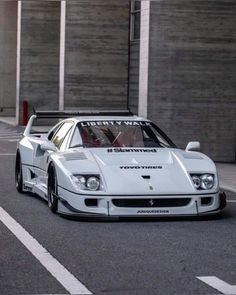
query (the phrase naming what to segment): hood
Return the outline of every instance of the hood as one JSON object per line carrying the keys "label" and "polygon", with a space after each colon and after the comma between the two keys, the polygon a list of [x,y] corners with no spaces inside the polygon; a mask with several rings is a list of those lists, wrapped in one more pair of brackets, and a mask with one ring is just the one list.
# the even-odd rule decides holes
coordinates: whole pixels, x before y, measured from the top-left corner
{"label": "hood", "polygon": [[102,149],[90,150],[98,165],[101,171],[107,190],[110,194],[125,194],[129,195],[156,194],[185,194],[196,193],[196,189],[194,187],[191,179],[188,173],[202,173],[207,172],[216,173],[216,169],[214,164],[209,158],[202,154],[194,152],[186,152],[178,149],[160,148],[149,149],[115,148],[106,150]]}
{"label": "hood", "polygon": [[106,194],[115,195],[129,195],[182,194],[195,194],[196,190],[193,185],[189,173],[212,173],[216,175],[216,169],[214,164],[206,155],[196,152],[187,152],[178,149],[164,148],[108,148],[106,149],[96,148],[89,149],[71,152],[63,155],[64,161],[63,166],[67,166],[67,169],[74,173],[78,173],[77,166],[85,173],[97,174],[101,175],[103,181],[106,189]]}

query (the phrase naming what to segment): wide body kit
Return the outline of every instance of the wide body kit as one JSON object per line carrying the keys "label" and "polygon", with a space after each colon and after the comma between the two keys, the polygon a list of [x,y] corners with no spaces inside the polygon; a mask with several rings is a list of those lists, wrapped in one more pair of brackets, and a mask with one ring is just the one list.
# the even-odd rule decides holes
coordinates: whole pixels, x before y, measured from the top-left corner
{"label": "wide body kit", "polygon": [[[20,158],[22,181],[22,191],[29,191],[35,193],[48,200],[49,196],[49,175],[53,167],[54,181],[52,197],[56,203],[55,211],[61,214],[84,217],[134,217],[195,216],[218,213],[225,207],[225,196],[219,192],[219,184],[217,172],[214,162],[202,153],[188,150],[181,150],[169,143],[164,145],[151,144],[139,143],[135,146],[126,143],[123,134],[126,127],[118,130],[117,122],[128,122],[129,126],[137,126],[145,132],[150,132],[146,128],[151,122],[137,116],[94,116],[82,116],[71,119],[67,119],[63,122],[71,122],[70,133],[66,133],[59,147],[54,149],[52,143],[57,143],[56,135],[63,121],[46,134],[37,133],[32,135],[30,131],[34,118],[29,123],[23,138],[18,144],[17,153]],[[110,146],[101,139],[100,130],[110,139],[106,126],[107,122],[113,122],[114,126],[108,130],[116,133],[115,143]],[[99,141],[95,141],[95,145],[84,143],[86,139],[81,128],[87,128],[90,133],[94,131]],[[213,185],[206,188],[197,182],[207,176],[213,179]],[[72,143],[76,136],[76,144]],[[168,137],[163,140],[168,142]],[[56,134],[51,135],[52,131]]]}

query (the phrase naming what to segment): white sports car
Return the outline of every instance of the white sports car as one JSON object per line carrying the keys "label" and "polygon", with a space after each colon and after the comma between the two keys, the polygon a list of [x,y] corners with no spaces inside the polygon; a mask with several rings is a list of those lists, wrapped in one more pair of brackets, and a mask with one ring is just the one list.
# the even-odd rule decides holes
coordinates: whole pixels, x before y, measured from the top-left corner
{"label": "white sports car", "polygon": [[[19,192],[33,192],[46,199],[52,212],[70,216],[89,217],[132,217],[195,216],[218,213],[226,206],[225,194],[219,192],[219,185],[217,172],[213,161],[203,154],[192,150],[200,147],[199,142],[190,142],[184,150],[179,149],[155,124],[146,119],[132,115],[129,111],[113,112],[58,112],[37,112],[30,119],[26,127],[23,138],[18,144],[16,155],[15,175],[16,187]],[[33,122],[42,119],[59,118],[71,116],[72,117],[60,121],[47,133],[33,132]]]}

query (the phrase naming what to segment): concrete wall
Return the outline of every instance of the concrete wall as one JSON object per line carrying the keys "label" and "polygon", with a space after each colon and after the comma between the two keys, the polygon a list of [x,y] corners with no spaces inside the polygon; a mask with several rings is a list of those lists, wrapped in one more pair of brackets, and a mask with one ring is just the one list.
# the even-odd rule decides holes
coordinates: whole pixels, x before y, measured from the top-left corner
{"label": "concrete wall", "polygon": [[29,101],[29,110],[32,111],[32,107],[38,109],[47,110],[58,109],[59,93],[59,59],[60,25],[60,2],[54,1],[22,1],[22,13],[21,36],[21,55],[20,78],[20,100],[24,99]]}
{"label": "concrete wall", "polygon": [[15,116],[16,96],[16,55],[17,33],[17,1],[10,2],[6,1],[0,1],[0,116]]}
{"label": "concrete wall", "polygon": [[114,0],[98,0],[94,1],[86,0],[74,1],[67,1],[66,26],[66,48],[65,71],[65,108],[96,108],[117,109],[126,108],[127,104],[128,74],[128,51],[129,29],[129,0],[124,0],[120,1]]}
{"label": "concrete wall", "polygon": [[148,117],[158,123],[178,145],[184,147],[189,140],[200,140],[202,147],[202,151],[219,161],[235,161],[236,147],[236,24],[235,20],[236,10],[236,2],[231,0],[165,0],[151,1],[150,32],[149,86],[148,109]]}
{"label": "concrete wall", "polygon": [[139,86],[139,48],[140,44],[139,41],[134,41],[130,43],[130,49],[129,72],[129,95],[128,99],[129,103],[129,106],[132,112],[136,114],[138,113],[138,106]]}

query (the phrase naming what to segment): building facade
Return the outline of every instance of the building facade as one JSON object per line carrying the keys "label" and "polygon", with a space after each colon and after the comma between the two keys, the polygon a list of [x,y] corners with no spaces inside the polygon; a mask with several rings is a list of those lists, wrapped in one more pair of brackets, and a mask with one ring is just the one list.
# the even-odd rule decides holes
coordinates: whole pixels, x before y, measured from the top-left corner
{"label": "building facade", "polygon": [[231,0],[156,0],[150,1],[118,0],[99,0],[35,1],[24,0],[20,1],[0,1],[0,116],[16,116],[17,123],[21,123],[21,104],[24,99],[28,102],[29,114],[34,108],[39,109],[124,109],[128,107],[135,113],[155,121],[173,140],[179,147],[185,147],[188,141],[197,140],[201,142],[201,150],[217,161],[236,162],[236,3]]}

